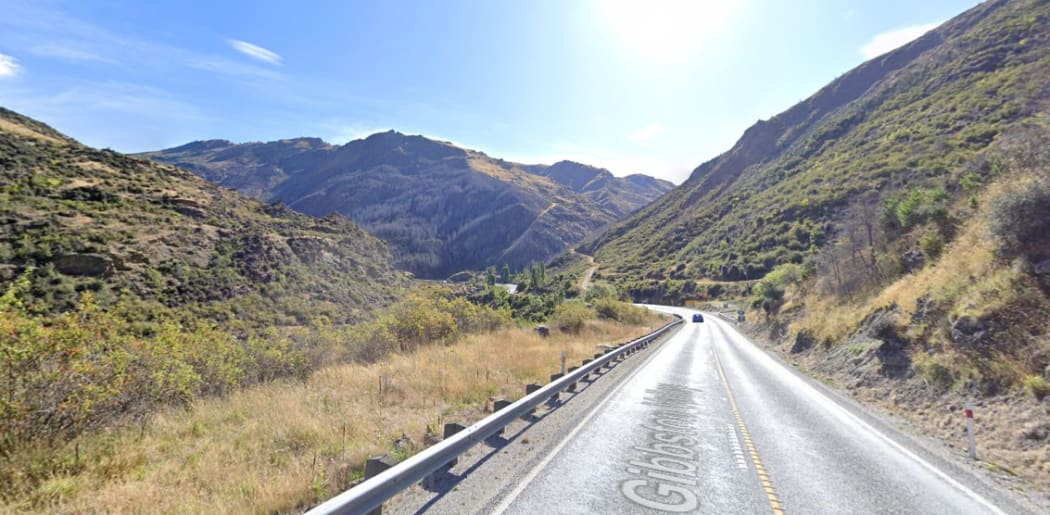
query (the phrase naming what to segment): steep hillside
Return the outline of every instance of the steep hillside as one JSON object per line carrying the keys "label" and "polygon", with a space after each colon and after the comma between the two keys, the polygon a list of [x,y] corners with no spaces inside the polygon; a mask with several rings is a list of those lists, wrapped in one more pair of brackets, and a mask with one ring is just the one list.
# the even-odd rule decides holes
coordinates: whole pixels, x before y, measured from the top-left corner
{"label": "steep hillside", "polygon": [[569,188],[602,207],[612,211],[618,218],[622,218],[648,204],[672,189],[674,185],[670,182],[640,174],[636,174],[621,178],[617,178],[608,170],[570,161],[561,161],[549,167],[536,169],[534,173],[547,177]]}
{"label": "steep hillside", "polygon": [[[316,139],[298,139],[264,143],[235,144],[219,140],[194,143],[142,156],[189,169],[210,180],[264,200],[280,200],[296,210],[319,217],[339,211],[391,244],[398,266],[424,277],[443,277],[460,270],[507,264],[517,269],[554,256],[583,238],[662,194],[670,186],[662,181],[636,176],[619,180],[604,170],[566,163],[552,167],[516,164],[420,136],[409,136],[390,131],[335,147]],[[571,177],[588,177],[578,184]]]}
{"label": "steep hillside", "polygon": [[965,166],[1004,131],[1031,118],[1045,107],[1050,89],[1049,4],[1037,1],[990,1],[968,11],[909,44],[855,68],[791,109],[749,128],[731,150],[697,168],[685,183],[585,246],[603,265],[602,274],[626,280],[709,279],[735,281],[760,278],[779,263],[800,262],[835,237],[849,211],[861,204],[875,205],[906,190],[941,189],[953,194],[964,189]]}
{"label": "steep hillside", "polygon": [[1018,489],[1050,489],[1050,427],[1046,415],[1050,409],[1050,1],[1000,0],[981,4],[904,47],[857,67],[790,110],[750,128],[730,151],[698,167],[688,181],[580,250],[595,250],[601,275],[619,280],[639,299],[673,302],[737,296],[739,309],[748,309],[746,328],[793,364],[858,397],[906,419],[958,452],[965,447],[961,407],[978,406],[980,462]]}
{"label": "steep hillside", "polygon": [[81,293],[89,290],[100,305],[111,305],[121,298],[153,302],[220,322],[262,326],[303,323],[320,318],[333,321],[355,321],[366,311],[392,301],[405,283],[404,275],[394,270],[387,246],[339,214],[316,220],[280,205],[266,205],[205,181],[189,172],[105,150],[87,148],[40,123],[0,107],[0,292],[7,291],[22,276],[30,281],[20,300],[34,312],[55,312],[73,309]]}

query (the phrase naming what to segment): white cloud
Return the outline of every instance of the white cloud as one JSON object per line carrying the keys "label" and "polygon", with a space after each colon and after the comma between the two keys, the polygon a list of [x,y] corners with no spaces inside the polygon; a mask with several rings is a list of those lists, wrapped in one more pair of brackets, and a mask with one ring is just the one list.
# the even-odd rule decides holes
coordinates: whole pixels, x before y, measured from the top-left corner
{"label": "white cloud", "polygon": [[876,35],[866,44],[860,48],[860,52],[865,59],[870,59],[883,54],[899,47],[916,39],[924,34],[940,25],[940,23],[927,24],[903,27],[884,32]]}
{"label": "white cloud", "polygon": [[643,143],[652,140],[666,132],[666,128],[662,125],[658,123],[651,123],[641,128],[636,130],[630,134],[630,140],[635,143]]}
{"label": "white cloud", "polygon": [[22,66],[18,63],[16,59],[10,56],[4,54],[0,54],[0,78],[12,78],[20,74],[22,70]]}
{"label": "white cloud", "polygon": [[28,48],[29,52],[35,55],[75,62],[103,62],[113,64],[116,62],[106,58],[92,52],[65,44],[50,42]]}
{"label": "white cloud", "polygon": [[227,41],[234,49],[254,59],[269,63],[269,64],[278,65],[282,64],[282,58],[279,54],[267,49],[250,43],[238,40],[231,39]]}

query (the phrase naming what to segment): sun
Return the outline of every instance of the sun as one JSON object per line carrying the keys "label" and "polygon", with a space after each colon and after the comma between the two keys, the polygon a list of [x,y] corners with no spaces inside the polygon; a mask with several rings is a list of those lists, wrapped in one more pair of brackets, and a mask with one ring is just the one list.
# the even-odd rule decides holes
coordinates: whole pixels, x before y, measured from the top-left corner
{"label": "sun", "polygon": [[703,49],[724,27],[737,2],[733,0],[652,0],[643,1],[619,0],[597,0],[595,5],[602,20],[625,51],[644,59],[665,62],[679,61],[693,56]]}

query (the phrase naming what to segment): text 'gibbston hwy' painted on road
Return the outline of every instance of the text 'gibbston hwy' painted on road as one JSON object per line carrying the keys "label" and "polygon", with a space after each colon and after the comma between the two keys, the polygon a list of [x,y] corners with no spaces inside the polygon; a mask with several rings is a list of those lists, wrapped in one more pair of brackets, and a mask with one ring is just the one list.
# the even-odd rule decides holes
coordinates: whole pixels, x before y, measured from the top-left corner
{"label": "text 'gibbston hwy' painted on road", "polygon": [[633,450],[643,453],[641,457],[629,460],[625,471],[633,476],[621,483],[620,490],[627,499],[644,507],[667,512],[693,512],[699,507],[698,494],[693,490],[698,484],[699,440],[694,436],[699,432],[698,413],[699,406],[694,397],[696,391],[680,385],[660,384],[654,389],[647,389],[643,404],[659,408],[651,413],[651,418],[641,427],[649,432],[646,446],[634,446]]}

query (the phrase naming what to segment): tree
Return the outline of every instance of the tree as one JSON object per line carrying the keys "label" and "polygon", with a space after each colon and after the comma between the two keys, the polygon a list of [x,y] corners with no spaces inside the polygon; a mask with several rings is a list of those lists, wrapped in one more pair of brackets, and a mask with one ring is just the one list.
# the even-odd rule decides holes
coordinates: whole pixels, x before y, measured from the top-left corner
{"label": "tree", "polygon": [[511,272],[509,264],[504,264],[500,274],[500,283],[510,283]]}

